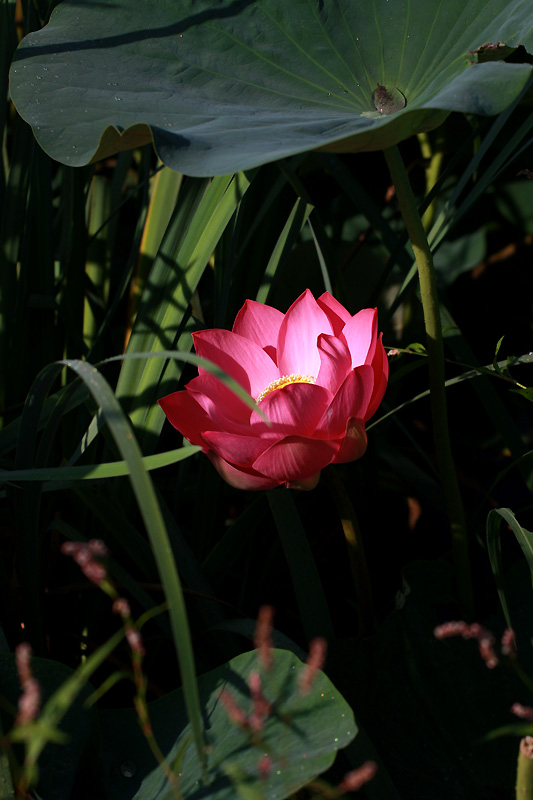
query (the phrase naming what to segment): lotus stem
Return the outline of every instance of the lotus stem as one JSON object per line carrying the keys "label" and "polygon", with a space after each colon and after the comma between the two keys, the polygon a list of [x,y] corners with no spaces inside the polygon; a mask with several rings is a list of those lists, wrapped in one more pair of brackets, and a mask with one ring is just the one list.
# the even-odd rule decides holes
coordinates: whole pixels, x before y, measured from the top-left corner
{"label": "lotus stem", "polygon": [[533,800],[533,737],[527,736],[520,741],[519,751],[516,789],[516,800]]}
{"label": "lotus stem", "polygon": [[433,261],[427,238],[403,160],[397,146],[383,150],[395,188],[399,206],[414,252],[418,271],[426,334],[429,365],[429,380],[433,433],[435,448],[445,504],[451,528],[452,550],[456,571],[459,600],[465,614],[473,616],[473,597],[470,570],[467,529],[465,515],[454,463],[449,432],[445,386],[445,361],[439,305]]}
{"label": "lotus stem", "polygon": [[373,602],[370,578],[367,565],[363,541],[356,514],[343,482],[335,467],[325,472],[329,483],[329,487],[338,511],[347,547],[350,566],[354,582],[358,608],[359,631],[362,638],[371,635],[374,629],[373,614]]}

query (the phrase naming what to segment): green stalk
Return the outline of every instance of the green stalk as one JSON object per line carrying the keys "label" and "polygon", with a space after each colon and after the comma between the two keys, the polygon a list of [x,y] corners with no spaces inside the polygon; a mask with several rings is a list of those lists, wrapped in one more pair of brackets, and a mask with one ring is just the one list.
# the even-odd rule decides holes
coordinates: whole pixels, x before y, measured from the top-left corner
{"label": "green stalk", "polygon": [[373,602],[371,584],[366,559],[363,540],[355,511],[343,482],[336,469],[324,471],[338,512],[347,546],[349,560],[355,588],[358,610],[359,632],[362,638],[369,636],[374,632],[373,615]]}
{"label": "green stalk", "polygon": [[473,616],[473,597],[470,571],[466,520],[455,469],[449,433],[445,387],[445,360],[438,297],[432,256],[416,202],[399,149],[395,146],[384,150],[385,155],[395,189],[400,209],[412,246],[417,264],[424,317],[428,351],[430,396],[434,442],[444,497],[451,529],[453,556],[456,568],[459,599],[465,613]]}
{"label": "green stalk", "polygon": [[533,737],[527,736],[520,741],[517,773],[516,792],[516,800],[533,800]]}

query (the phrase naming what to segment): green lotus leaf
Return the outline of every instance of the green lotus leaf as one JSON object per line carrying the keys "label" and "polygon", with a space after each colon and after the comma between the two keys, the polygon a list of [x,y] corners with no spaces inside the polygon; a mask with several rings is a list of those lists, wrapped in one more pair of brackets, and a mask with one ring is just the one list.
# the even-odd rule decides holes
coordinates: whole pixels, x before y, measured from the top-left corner
{"label": "green lotus leaf", "polygon": [[164,163],[184,173],[201,176],[234,172],[311,149],[347,152],[385,148],[413,134],[437,127],[452,110],[487,115],[499,113],[519,95],[533,72],[530,64],[509,64],[498,60],[520,44],[533,53],[533,2],[527,0],[271,0],[66,0],[57,7],[46,27],[25,37],[15,55],[10,74],[12,100],[46,152],[63,163],[79,166],[151,140]]}
{"label": "green lotus leaf", "polygon": [[[305,695],[299,690],[299,683],[304,666],[295,655],[285,650],[272,650],[274,665],[271,671],[262,673],[262,694],[272,708],[262,729],[253,736],[231,721],[220,696],[223,688],[245,714],[251,714],[254,708],[248,685],[250,673],[260,670],[256,651],[241,654],[226,664],[199,677],[199,691],[204,719],[210,784],[206,787],[187,721],[182,690],[178,689],[149,704],[149,713],[155,736],[162,751],[179,776],[181,797],[185,800],[233,800],[244,797],[277,800],[293,796],[296,791],[330,767],[339,749],[346,747],[356,735],[357,729],[351,709],[324,673],[318,670],[311,691]],[[176,794],[165,773],[157,763],[141,731],[135,709],[101,711],[102,777],[106,797],[113,800],[175,800]],[[258,765],[262,756],[269,754],[272,766],[267,775],[262,775]]]}

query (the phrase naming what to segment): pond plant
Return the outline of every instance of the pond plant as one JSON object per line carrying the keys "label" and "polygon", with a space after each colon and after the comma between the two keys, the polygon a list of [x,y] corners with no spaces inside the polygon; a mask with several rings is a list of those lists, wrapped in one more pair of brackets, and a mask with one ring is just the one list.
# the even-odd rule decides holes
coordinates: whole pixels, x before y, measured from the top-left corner
{"label": "pond plant", "polygon": [[1,0],[0,49],[2,159],[0,163],[0,476],[1,506],[0,797],[42,800],[299,800],[359,796],[377,800],[533,798],[532,503],[531,419],[533,195],[533,7],[528,0],[70,0]]}

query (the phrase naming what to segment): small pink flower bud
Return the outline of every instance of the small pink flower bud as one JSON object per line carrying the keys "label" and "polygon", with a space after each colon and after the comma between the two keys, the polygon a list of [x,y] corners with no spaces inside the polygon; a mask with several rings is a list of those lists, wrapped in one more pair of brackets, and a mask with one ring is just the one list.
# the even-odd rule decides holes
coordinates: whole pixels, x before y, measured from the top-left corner
{"label": "small pink flower bud", "polygon": [[31,668],[31,659],[32,653],[31,646],[26,642],[21,642],[16,648],[15,653],[15,657],[17,670],[21,684],[23,684],[32,677]]}

